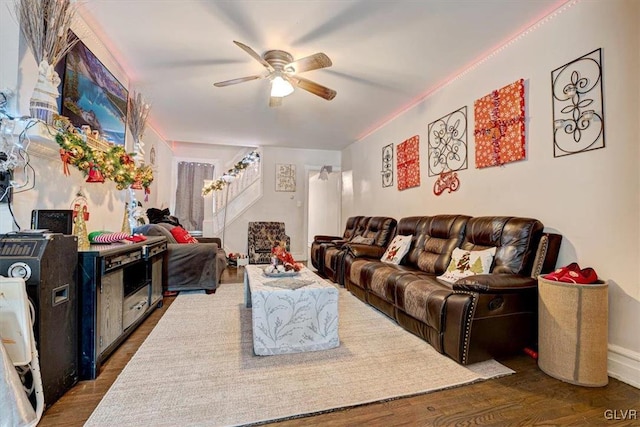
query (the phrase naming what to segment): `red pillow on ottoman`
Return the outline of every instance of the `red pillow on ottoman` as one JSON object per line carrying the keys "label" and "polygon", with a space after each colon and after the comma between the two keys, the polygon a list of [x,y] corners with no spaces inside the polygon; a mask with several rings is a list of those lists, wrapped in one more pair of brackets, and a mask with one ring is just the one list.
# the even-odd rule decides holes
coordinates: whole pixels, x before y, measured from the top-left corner
{"label": "red pillow on ottoman", "polygon": [[178,243],[198,243],[198,242],[194,237],[189,234],[189,232],[182,227],[178,226],[176,226],[170,230],[172,235]]}

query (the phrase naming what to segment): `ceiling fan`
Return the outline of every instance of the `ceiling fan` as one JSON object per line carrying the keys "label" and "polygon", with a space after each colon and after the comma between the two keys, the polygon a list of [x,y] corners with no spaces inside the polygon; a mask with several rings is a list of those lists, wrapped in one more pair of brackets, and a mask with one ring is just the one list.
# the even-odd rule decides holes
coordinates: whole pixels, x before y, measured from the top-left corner
{"label": "ceiling fan", "polygon": [[295,86],[330,101],[337,95],[336,91],[304,78],[297,75],[301,73],[332,66],[331,60],[323,53],[319,53],[295,60],[290,53],[279,50],[269,50],[261,56],[248,46],[235,40],[234,43],[263,65],[269,72],[264,75],[255,75],[214,83],[215,87],[223,87],[248,81],[266,78],[271,80],[271,90],[269,107],[281,106],[283,97],[287,96],[293,92]]}

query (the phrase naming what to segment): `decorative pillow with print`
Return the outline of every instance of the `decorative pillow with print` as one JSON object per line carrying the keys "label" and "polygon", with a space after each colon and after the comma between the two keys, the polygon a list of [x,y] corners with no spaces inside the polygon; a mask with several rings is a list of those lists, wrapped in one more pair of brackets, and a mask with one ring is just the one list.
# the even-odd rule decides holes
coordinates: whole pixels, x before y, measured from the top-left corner
{"label": "decorative pillow with print", "polygon": [[350,243],[361,244],[372,245],[374,242],[374,238],[372,237],[355,236],[353,239],[351,239]]}
{"label": "decorative pillow with print", "polygon": [[453,283],[462,278],[478,274],[486,274],[490,273],[491,267],[497,249],[494,247],[489,249],[478,251],[468,251],[457,248],[453,251],[451,261],[444,274],[437,277],[440,279],[450,283]]}
{"label": "decorative pillow with print", "polygon": [[176,226],[171,229],[171,233],[174,238],[178,243],[183,243],[188,244],[199,243],[194,237],[193,238],[187,230],[180,226]]}
{"label": "decorative pillow with print", "polygon": [[402,258],[406,255],[410,248],[413,235],[396,235],[387,248],[381,259],[382,263],[383,262],[394,264],[400,264]]}

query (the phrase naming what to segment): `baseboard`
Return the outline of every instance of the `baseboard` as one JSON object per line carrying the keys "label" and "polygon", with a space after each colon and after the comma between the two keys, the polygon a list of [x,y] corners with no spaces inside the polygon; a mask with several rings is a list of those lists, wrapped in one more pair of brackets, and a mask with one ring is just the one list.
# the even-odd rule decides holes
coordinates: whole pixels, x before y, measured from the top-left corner
{"label": "baseboard", "polygon": [[608,346],[608,375],[613,378],[617,379],[634,387],[640,389],[640,353],[635,352],[619,346],[610,344]]}

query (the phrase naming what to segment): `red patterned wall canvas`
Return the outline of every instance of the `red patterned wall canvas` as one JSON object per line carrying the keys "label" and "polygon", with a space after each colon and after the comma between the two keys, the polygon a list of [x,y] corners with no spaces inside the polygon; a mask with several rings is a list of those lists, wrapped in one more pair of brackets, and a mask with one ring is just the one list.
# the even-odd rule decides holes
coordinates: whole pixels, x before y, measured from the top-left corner
{"label": "red patterned wall canvas", "polygon": [[416,135],[397,145],[397,168],[398,190],[403,190],[409,188],[420,186],[420,174],[419,151],[419,136]]}
{"label": "red patterned wall canvas", "polygon": [[525,113],[524,90],[524,80],[520,79],[479,99],[474,102],[475,129],[475,146],[476,168],[484,168],[521,160],[526,158],[525,141]]}

